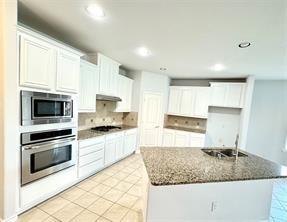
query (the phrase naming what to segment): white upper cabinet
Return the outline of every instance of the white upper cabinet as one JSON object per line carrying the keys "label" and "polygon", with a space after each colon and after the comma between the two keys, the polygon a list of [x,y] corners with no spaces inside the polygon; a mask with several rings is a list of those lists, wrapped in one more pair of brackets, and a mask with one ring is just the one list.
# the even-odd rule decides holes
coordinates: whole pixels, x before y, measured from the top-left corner
{"label": "white upper cabinet", "polygon": [[20,40],[20,85],[22,86],[31,87],[50,90],[52,89],[53,79],[52,77],[55,75],[56,69],[55,70],[56,62],[56,51],[54,47],[50,44],[46,42],[28,35],[21,35]]}
{"label": "white upper cabinet", "polygon": [[78,92],[78,87],[79,83],[78,78],[79,80],[80,61],[80,57],[70,52],[65,50],[60,49],[58,50],[57,59],[57,71],[56,86],[56,90],[59,91],[65,92],[76,93]]}
{"label": "white upper cabinet", "polygon": [[242,108],[244,103],[245,91],[245,83],[211,83],[211,90],[212,94],[211,99],[211,104],[209,105],[223,107],[238,108]]}
{"label": "white upper cabinet", "polygon": [[119,72],[119,68],[120,64],[113,60],[101,54],[98,54],[98,62],[100,78],[100,84],[99,93],[101,94],[108,95],[112,95],[112,96],[116,95],[117,89],[117,83]]}
{"label": "white upper cabinet", "polygon": [[124,76],[120,75],[118,75],[117,88],[117,94],[115,94],[123,100],[121,102],[117,102],[117,106],[115,112],[130,112],[131,110],[131,102],[132,94],[133,80]]}
{"label": "white upper cabinet", "polygon": [[193,110],[193,105],[195,101],[195,91],[191,88],[182,88],[181,91],[181,97],[179,101],[180,105],[180,111],[179,113],[184,116],[192,116]]}
{"label": "white upper cabinet", "polygon": [[174,87],[172,86],[170,87],[169,98],[168,113],[171,114],[176,114],[180,113],[180,103],[182,92],[182,91],[180,87]]}
{"label": "white upper cabinet", "polygon": [[208,116],[208,108],[210,101],[210,87],[194,87],[195,95],[193,110],[193,116],[196,117],[203,118],[207,118]]}
{"label": "white upper cabinet", "polygon": [[97,65],[90,63],[86,61],[82,60],[81,62],[80,71],[80,76],[79,97],[79,112],[96,112],[96,95],[99,89],[99,71]]}
{"label": "white upper cabinet", "polygon": [[80,63],[80,56],[83,54],[52,39],[30,30],[20,26],[18,27],[19,45],[19,61],[20,67],[19,72],[20,86],[52,91],[55,92],[78,93],[78,83]]}
{"label": "white upper cabinet", "polygon": [[203,118],[207,118],[208,114],[209,96],[210,90],[209,92],[210,87],[183,87],[171,86],[170,89],[169,103],[168,110],[168,114],[175,115],[191,117]]}

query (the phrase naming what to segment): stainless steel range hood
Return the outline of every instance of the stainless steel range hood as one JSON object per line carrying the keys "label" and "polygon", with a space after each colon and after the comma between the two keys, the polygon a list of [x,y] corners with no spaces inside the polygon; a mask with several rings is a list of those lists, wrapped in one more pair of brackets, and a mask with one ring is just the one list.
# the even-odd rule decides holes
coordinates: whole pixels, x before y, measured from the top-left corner
{"label": "stainless steel range hood", "polygon": [[119,97],[114,96],[110,96],[99,94],[97,94],[96,97],[97,100],[106,101],[110,101],[119,102],[123,100]]}

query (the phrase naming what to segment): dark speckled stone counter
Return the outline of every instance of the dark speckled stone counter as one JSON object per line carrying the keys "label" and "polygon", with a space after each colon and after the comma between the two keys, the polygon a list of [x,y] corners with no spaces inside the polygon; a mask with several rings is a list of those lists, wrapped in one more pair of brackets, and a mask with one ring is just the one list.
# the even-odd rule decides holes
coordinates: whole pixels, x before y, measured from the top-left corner
{"label": "dark speckled stone counter", "polygon": [[142,147],[141,152],[151,184],[156,186],[161,185],[175,185],[182,184],[205,183],[248,180],[268,179],[283,178],[287,178],[287,167],[282,166],[275,163],[246,152],[243,152],[249,156],[245,157],[239,157],[236,163],[235,158],[221,159],[210,156],[202,151],[201,148],[179,148],[157,147]]}
{"label": "dark speckled stone counter", "polygon": [[206,130],[198,128],[188,128],[184,127],[172,126],[165,126],[164,128],[168,129],[172,129],[177,130],[184,131],[197,133],[204,134],[206,133]]}
{"label": "dark speckled stone counter", "polygon": [[103,132],[91,130],[90,129],[78,131],[78,140],[83,140],[88,139],[105,135],[112,133],[120,132],[126,130],[137,128],[136,126],[119,125],[120,128],[121,126],[121,129],[114,129],[107,132]]}

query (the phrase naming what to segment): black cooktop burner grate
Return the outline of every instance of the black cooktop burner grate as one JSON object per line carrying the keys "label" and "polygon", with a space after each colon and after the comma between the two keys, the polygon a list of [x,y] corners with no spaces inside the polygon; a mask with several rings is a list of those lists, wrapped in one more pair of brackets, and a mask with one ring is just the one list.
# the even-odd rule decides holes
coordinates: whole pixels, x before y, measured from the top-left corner
{"label": "black cooktop burner grate", "polygon": [[98,131],[108,132],[109,131],[113,129],[121,129],[121,127],[115,126],[101,126],[97,127],[91,128],[91,130]]}

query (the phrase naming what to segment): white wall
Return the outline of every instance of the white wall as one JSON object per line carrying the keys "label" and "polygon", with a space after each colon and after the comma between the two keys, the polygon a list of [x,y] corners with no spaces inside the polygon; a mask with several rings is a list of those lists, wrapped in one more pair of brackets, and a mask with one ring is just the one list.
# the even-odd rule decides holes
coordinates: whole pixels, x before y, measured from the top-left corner
{"label": "white wall", "polygon": [[240,120],[240,116],[241,110],[239,109],[224,108],[214,107],[209,107],[209,111],[207,125],[206,135],[205,142],[205,146],[210,147],[234,147],[235,145],[236,135],[239,134]]}
{"label": "white wall", "polygon": [[281,152],[285,148],[285,144],[287,133],[287,81],[270,81],[256,80],[255,83],[251,109],[251,113],[248,133],[246,150],[250,152],[279,163],[287,165],[287,153]]}
{"label": "white wall", "polygon": [[1,42],[2,48],[0,46],[2,63],[0,85],[0,111],[1,109],[0,118],[0,155],[0,178],[0,188],[0,220],[10,218],[15,217],[18,204],[18,197],[19,163],[19,152],[20,152],[18,131],[19,117],[19,97],[17,89],[17,81],[18,83],[17,72],[16,34],[17,18],[17,0],[5,0],[0,2],[0,21],[4,23],[1,24]]}

